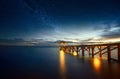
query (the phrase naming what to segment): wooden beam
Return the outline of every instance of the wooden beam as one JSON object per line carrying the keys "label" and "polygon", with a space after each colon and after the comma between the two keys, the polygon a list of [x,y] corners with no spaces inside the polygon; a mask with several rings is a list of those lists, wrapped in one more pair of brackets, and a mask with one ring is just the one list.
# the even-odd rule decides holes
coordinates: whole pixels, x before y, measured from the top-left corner
{"label": "wooden beam", "polygon": [[108,53],[108,51],[106,51],[102,53],[102,55],[106,53]]}
{"label": "wooden beam", "polygon": [[119,47],[115,47],[110,50],[118,49],[117,48]]}
{"label": "wooden beam", "polygon": [[111,60],[117,61],[119,60],[115,59],[111,58]]}
{"label": "wooden beam", "polygon": [[[98,53],[103,51],[104,50],[108,48],[106,47],[102,49],[97,52],[94,53],[94,55],[98,54]],[[101,54],[102,56],[102,53]]]}
{"label": "wooden beam", "polygon": [[88,47],[83,49],[86,50],[88,52],[89,52]]}
{"label": "wooden beam", "polygon": [[[111,51],[117,49],[119,47],[115,47],[111,49],[109,50]],[[108,51],[106,51],[102,53],[102,55],[106,53],[108,53]],[[107,48],[107,47],[106,46],[106,48]]]}

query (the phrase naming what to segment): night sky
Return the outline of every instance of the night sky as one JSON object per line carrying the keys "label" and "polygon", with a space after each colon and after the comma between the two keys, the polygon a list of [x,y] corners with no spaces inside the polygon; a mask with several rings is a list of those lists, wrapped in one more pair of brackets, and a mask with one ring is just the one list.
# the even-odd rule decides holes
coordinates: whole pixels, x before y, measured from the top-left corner
{"label": "night sky", "polygon": [[42,44],[57,42],[61,40],[72,42],[118,42],[120,39],[120,1],[118,0],[0,0],[0,45],[44,45]]}

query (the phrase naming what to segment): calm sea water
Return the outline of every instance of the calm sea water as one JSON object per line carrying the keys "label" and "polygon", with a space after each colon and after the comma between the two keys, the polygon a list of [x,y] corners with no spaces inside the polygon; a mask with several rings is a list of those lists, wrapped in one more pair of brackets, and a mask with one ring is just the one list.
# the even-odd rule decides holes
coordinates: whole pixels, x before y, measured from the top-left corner
{"label": "calm sea water", "polygon": [[70,55],[71,54],[67,54],[62,51],[58,51],[60,50],[56,47],[0,47],[0,70],[1,74],[0,75],[0,79],[120,79],[120,64],[117,62],[113,61],[109,62],[105,59],[93,58],[94,59],[87,57],[83,58]]}

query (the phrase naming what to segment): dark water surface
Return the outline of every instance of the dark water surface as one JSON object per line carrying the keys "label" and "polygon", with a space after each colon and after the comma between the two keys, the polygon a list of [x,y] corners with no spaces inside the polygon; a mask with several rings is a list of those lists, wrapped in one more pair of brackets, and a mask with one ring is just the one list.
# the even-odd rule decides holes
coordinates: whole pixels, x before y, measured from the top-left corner
{"label": "dark water surface", "polygon": [[67,54],[66,54],[62,51],[58,51],[60,50],[56,47],[0,47],[0,70],[1,74],[0,75],[0,79],[120,79],[120,65],[119,63],[114,61],[108,62],[108,61],[104,59],[94,58],[85,58],[77,57]]}

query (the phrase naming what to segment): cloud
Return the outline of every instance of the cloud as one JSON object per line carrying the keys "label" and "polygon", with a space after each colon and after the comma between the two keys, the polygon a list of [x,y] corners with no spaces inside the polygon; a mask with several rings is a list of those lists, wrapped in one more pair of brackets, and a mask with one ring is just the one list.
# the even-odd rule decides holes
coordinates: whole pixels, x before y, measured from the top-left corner
{"label": "cloud", "polygon": [[43,39],[34,39],[26,40],[19,38],[21,39],[0,39],[0,45],[5,46],[53,46],[58,45],[58,43],[53,41],[47,41]]}
{"label": "cloud", "polygon": [[54,43],[58,43],[62,41],[65,41],[67,43],[75,43],[73,41],[69,41],[63,40],[56,40],[58,41],[54,41]]}
{"label": "cloud", "polygon": [[[71,38],[73,37],[69,38],[71,37],[68,37],[64,38],[64,40],[68,40],[75,41],[80,41],[80,39],[78,38]],[[77,34],[76,34],[74,35],[79,35]]]}
{"label": "cloud", "polygon": [[104,29],[102,35],[101,33],[101,37],[106,38],[116,38],[120,37],[120,28],[119,24],[115,26],[114,26],[109,29]]}
{"label": "cloud", "polygon": [[104,21],[100,22],[101,23],[96,24],[96,26],[97,27],[93,26],[93,30],[97,31],[98,33],[99,31],[99,35],[97,36],[102,37],[99,39],[107,38],[105,39],[110,38],[116,38],[120,37],[120,21],[119,17],[115,17],[117,18],[110,21],[111,20],[106,21],[108,20]]}
{"label": "cloud", "polygon": [[10,46],[11,45],[20,46],[29,45],[33,45],[27,41],[26,41],[22,39],[0,39],[0,45]]}
{"label": "cloud", "polygon": [[107,32],[101,35],[103,38],[116,38],[120,37],[120,31],[118,32]]}

